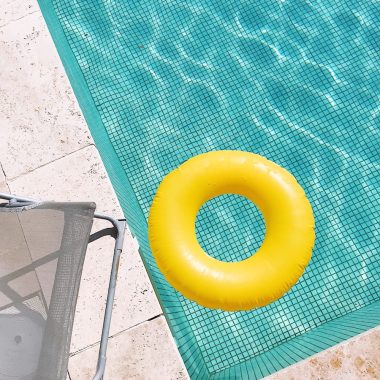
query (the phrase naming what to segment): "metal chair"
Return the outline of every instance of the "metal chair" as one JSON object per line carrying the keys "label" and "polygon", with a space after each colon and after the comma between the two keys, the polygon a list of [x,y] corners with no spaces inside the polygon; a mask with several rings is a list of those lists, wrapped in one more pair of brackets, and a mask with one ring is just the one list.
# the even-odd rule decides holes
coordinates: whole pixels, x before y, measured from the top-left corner
{"label": "metal chair", "polygon": [[[76,304],[87,245],[91,242],[107,235],[115,237],[115,244],[96,373],[93,379],[102,379],[105,371],[107,345],[119,262],[122,249],[126,222],[95,212],[95,203],[41,202],[0,192],[0,219],[0,380],[20,379],[27,380],[45,380],[66,379],[70,345]],[[91,230],[94,218],[108,220],[112,226],[91,235]]]}

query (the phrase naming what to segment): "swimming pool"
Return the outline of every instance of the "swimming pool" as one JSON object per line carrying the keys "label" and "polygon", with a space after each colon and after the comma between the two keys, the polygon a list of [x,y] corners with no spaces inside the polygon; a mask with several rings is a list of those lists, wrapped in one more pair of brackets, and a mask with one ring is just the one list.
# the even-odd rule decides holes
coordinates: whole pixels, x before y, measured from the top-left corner
{"label": "swimming pool", "polygon": [[[139,240],[142,256],[191,378],[207,379],[259,378],[378,324],[380,320],[379,214],[380,210],[380,108],[379,104],[380,82],[380,7],[377,2],[327,1],[308,2],[299,0],[277,1],[132,1],[40,0],[40,4],[70,79],[129,223]],[[185,160],[202,152],[221,149],[238,149],[258,153],[283,166],[293,174],[305,190],[314,210],[316,225],[316,243],[311,263],[295,287],[281,299],[266,307],[248,312],[229,313],[205,309],[185,299],[171,288],[158,271],[149,249],[146,220],[154,193],[163,177]],[[214,257],[227,261],[242,260],[259,247],[265,232],[263,220],[255,207],[238,196],[225,195],[209,202],[203,207],[197,220],[197,235],[202,245]]]}

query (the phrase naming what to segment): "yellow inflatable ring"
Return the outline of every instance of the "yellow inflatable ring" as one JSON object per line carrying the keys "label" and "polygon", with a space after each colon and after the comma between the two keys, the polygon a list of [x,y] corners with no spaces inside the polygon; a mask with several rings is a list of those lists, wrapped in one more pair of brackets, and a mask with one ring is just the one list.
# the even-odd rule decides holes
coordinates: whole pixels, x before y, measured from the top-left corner
{"label": "yellow inflatable ring", "polygon": [[[148,233],[152,251],[159,268],[170,283],[186,297],[205,307],[218,308],[229,311],[247,310],[264,306],[278,299],[296,283],[310,260],[315,236],[312,209],[302,188],[290,173],[276,164],[259,155],[238,151],[216,151],[199,155],[190,159],[164,178],[155,195],[148,220]],[[198,211],[206,201],[225,193],[244,196],[253,202],[261,211],[265,220],[266,232],[262,245],[254,255],[239,262],[222,262],[211,257],[202,249],[197,240],[195,232],[195,223]]]}

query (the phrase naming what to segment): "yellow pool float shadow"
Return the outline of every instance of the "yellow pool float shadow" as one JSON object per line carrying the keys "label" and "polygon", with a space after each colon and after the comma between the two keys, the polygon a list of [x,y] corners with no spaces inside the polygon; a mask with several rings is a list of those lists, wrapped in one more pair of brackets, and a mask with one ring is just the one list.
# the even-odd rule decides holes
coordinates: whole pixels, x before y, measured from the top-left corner
{"label": "yellow pool float shadow", "polygon": [[[267,305],[284,295],[299,279],[310,260],[315,239],[313,211],[302,188],[291,174],[283,168],[261,156],[252,153],[239,151],[216,151],[199,155],[190,159],[166,176],[159,187],[153,201],[148,222],[148,233],[152,251],[159,268],[172,286],[188,298],[205,307],[222,309],[228,311],[247,310]],[[266,233],[263,243],[254,255],[239,262],[225,262],[214,259],[203,250],[196,237],[195,223],[198,212],[204,203],[213,198],[223,194],[236,194],[248,198],[259,208],[263,215],[266,227]]]}

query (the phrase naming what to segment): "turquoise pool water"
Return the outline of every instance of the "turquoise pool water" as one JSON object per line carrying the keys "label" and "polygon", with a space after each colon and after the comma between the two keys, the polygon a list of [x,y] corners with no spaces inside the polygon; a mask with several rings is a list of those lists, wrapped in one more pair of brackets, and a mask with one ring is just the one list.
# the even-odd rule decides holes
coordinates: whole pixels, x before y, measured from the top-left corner
{"label": "turquoise pool water", "polygon": [[[75,91],[130,224],[140,242],[142,255],[190,375],[194,378],[259,378],[379,323],[380,138],[380,3],[376,1],[307,1],[295,0],[273,1],[194,1],[40,0],[41,6]],[[153,196],[162,178],[187,159],[202,152],[221,149],[237,149],[258,153],[283,166],[296,177],[305,190],[314,210],[316,222],[316,243],[311,263],[297,285],[280,300],[266,307],[249,312],[229,313],[205,309],[183,298],[167,284],[155,266],[146,237],[146,221]],[[254,205],[237,196],[225,195],[208,202],[202,209],[197,221],[197,235],[202,245],[212,255],[222,260],[235,261],[247,257],[259,247],[265,232],[263,220]]]}

